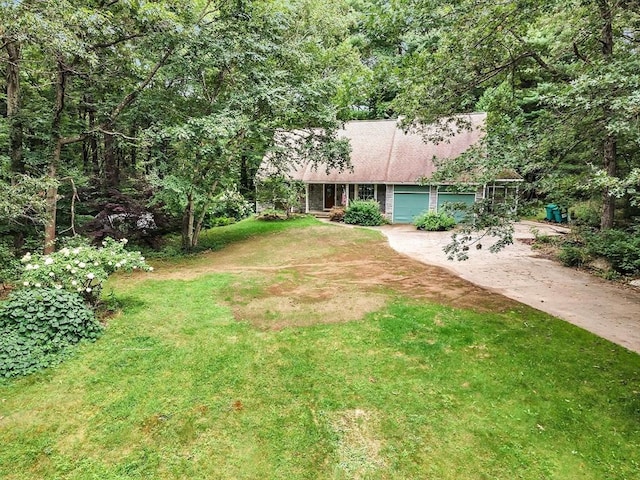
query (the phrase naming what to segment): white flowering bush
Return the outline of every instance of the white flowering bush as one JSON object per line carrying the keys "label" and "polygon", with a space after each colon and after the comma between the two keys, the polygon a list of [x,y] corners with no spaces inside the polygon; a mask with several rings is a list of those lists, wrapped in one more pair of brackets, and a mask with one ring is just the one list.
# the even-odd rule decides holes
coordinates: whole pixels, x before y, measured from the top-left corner
{"label": "white flowering bush", "polygon": [[125,249],[126,239],[118,241],[108,237],[102,244],[102,248],[98,248],[85,244],[63,248],[49,255],[41,255],[28,253],[22,258],[23,268],[19,286],[23,288],[49,288],[77,293],[84,297],[92,305],[96,304],[103,284],[107,279],[109,275],[119,270],[130,271],[137,270],[152,271],[153,267],[148,266],[140,252],[130,252]]}

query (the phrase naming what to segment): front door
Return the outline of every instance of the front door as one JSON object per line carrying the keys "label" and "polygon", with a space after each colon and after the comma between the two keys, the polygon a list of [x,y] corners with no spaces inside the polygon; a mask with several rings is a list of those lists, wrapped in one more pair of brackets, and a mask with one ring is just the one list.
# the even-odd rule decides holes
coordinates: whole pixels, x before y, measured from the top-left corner
{"label": "front door", "polygon": [[335,206],[335,200],[336,186],[333,184],[324,184],[324,208],[328,210]]}

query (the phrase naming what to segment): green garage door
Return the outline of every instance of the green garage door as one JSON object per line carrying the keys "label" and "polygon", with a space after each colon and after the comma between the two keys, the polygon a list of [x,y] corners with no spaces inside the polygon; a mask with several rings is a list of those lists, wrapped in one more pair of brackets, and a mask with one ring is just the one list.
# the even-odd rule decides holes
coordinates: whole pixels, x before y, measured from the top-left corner
{"label": "green garage door", "polygon": [[[475,193],[438,193],[437,208],[439,212],[443,210],[445,204],[450,203],[463,203],[467,205],[472,205],[475,201]],[[454,217],[458,222],[464,218],[465,212],[461,211],[456,211],[458,212],[454,212]]]}
{"label": "green garage door", "polygon": [[394,189],[393,223],[411,223],[416,216],[429,209],[429,187],[415,186],[404,186],[400,187],[396,186]]}

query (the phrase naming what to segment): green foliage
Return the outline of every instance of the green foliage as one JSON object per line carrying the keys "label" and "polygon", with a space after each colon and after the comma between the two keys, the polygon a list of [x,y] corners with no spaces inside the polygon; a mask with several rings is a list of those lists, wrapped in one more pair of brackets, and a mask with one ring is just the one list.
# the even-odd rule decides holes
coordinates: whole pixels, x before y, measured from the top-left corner
{"label": "green foliage", "polygon": [[592,234],[587,234],[585,238],[587,252],[592,257],[602,257],[608,261],[616,272],[626,275],[640,274],[640,228],[636,228],[631,231],[616,230],[612,229]]}
{"label": "green foliage", "polygon": [[85,240],[76,239],[74,245],[67,246],[49,255],[44,255],[27,253],[22,259],[24,269],[20,279],[21,287],[38,290],[44,288],[62,289],[81,295],[92,305],[96,305],[103,284],[112,273],[119,270],[130,271],[139,269],[149,271],[154,270],[146,262],[139,252],[130,252],[125,249],[126,239],[118,241],[108,237],[103,243],[102,248],[98,248],[88,245]]}
{"label": "green foliage", "polygon": [[582,246],[572,243],[566,243],[561,245],[556,255],[559,261],[564,265],[568,267],[578,267],[582,266],[590,260],[586,249]]}
{"label": "green foliage", "polygon": [[395,116],[392,101],[401,89],[403,71],[401,67],[407,49],[411,47],[411,35],[408,31],[409,22],[405,16],[408,5],[401,2],[358,1],[350,2],[353,32],[349,43],[352,48],[340,53],[346,56],[358,54],[361,60],[359,65],[353,65],[343,74],[335,100],[341,118],[346,120],[355,119],[370,119],[389,118]]}
{"label": "green foliage", "polygon": [[[150,2],[3,2],[2,17],[2,78],[15,78],[17,88],[2,88],[0,126],[0,163],[20,166],[0,182],[0,219],[37,221],[42,229],[44,207],[58,210],[58,220],[67,220],[61,213],[73,196],[64,192],[59,206],[55,195],[41,196],[43,189],[29,189],[28,195],[20,195],[16,172],[24,170],[38,176],[51,172],[54,182],[90,177],[90,191],[119,189],[133,176],[152,175],[158,204],[175,217],[188,219],[182,223],[184,249],[195,248],[203,220],[218,192],[234,187],[251,196],[256,171],[276,132],[303,129],[313,133],[322,128],[330,141],[316,144],[317,159],[338,163],[344,161],[345,143],[331,134],[339,127],[332,102],[339,77],[350,62],[358,62],[345,40],[350,23],[348,5],[342,0],[316,4],[306,1],[279,2],[265,1],[212,2],[161,0]],[[241,219],[247,213],[226,211],[214,215]]]}
{"label": "green foliage", "polygon": [[235,189],[228,189],[213,199],[213,207],[210,214],[213,218],[230,218],[239,221],[250,216],[253,212],[253,206]]}
{"label": "green foliage", "polygon": [[16,258],[13,248],[3,242],[0,242],[0,285],[3,284],[11,283],[18,279],[22,269],[18,258]]}
{"label": "green foliage", "polygon": [[385,223],[385,219],[380,210],[380,207],[378,202],[374,200],[355,200],[350,202],[345,211],[344,220],[345,223],[350,224],[366,226],[377,226]]}
{"label": "green foliage", "polygon": [[[394,18],[405,18],[407,29],[402,38],[407,48],[402,67],[403,85],[391,106],[399,113],[424,125],[438,118],[451,119],[454,114],[471,111],[487,111],[487,125],[483,148],[468,155],[470,162],[453,162],[459,174],[498,175],[502,169],[515,170],[525,181],[520,191],[530,198],[541,198],[567,205],[594,198],[602,200],[599,224],[609,229],[613,220],[612,211],[638,202],[640,136],[637,121],[640,104],[640,57],[637,52],[638,1],[587,2],[576,0],[539,2],[510,0],[502,2],[466,0],[444,2],[389,2]],[[445,121],[439,130],[425,132],[427,136],[446,140],[449,134]],[[453,167],[449,180],[456,178]],[[589,215],[587,223],[595,223]]]}
{"label": "green foliage", "polygon": [[586,266],[599,259],[605,260],[610,266],[610,275],[635,275],[640,274],[640,233],[637,227],[629,231],[617,230],[613,229],[595,232],[587,230],[578,231],[575,236],[561,243],[556,256],[564,265],[574,267]]}
{"label": "green foliage", "polygon": [[46,219],[45,212],[45,202],[42,192],[46,190],[49,186],[54,185],[56,182],[46,177],[42,178],[36,178],[25,175],[14,175],[12,180],[3,177],[4,172],[0,169],[0,223],[7,225],[11,225],[20,224],[26,221],[33,224],[44,224]]}
{"label": "green foliage", "polygon": [[571,206],[569,213],[571,219],[571,223],[579,226],[592,227],[598,227],[600,224],[600,218],[601,204],[593,201],[586,201],[584,202],[579,202]]}
{"label": "green foliage", "polygon": [[519,201],[517,208],[517,212],[520,218],[528,220],[537,221],[543,221],[546,216],[546,212],[545,207],[542,202],[538,201]]}
{"label": "green foliage", "polygon": [[456,224],[455,218],[444,212],[439,212],[425,211],[414,219],[413,223],[419,230],[434,231],[444,231],[452,229]]}
{"label": "green foliage", "polygon": [[543,245],[554,245],[556,246],[561,244],[563,240],[561,236],[555,235],[549,235],[540,233],[538,229],[532,227],[531,231],[534,236],[534,240],[533,247],[538,248]]}
{"label": "green foliage", "polygon": [[513,243],[514,223],[517,219],[517,214],[509,203],[494,203],[489,200],[476,201],[473,205],[461,205],[467,213],[460,223],[456,232],[452,234],[451,242],[443,248],[448,259],[461,261],[469,259],[470,247],[474,245],[476,249],[482,249],[484,241],[490,240],[489,251],[494,253]]}
{"label": "green foliage", "polygon": [[225,226],[230,225],[236,223],[236,219],[231,217],[213,217],[206,220],[205,225],[204,223],[205,228],[209,228]]}
{"label": "green foliage", "polygon": [[295,181],[287,178],[283,175],[272,175],[260,180],[257,186],[257,200],[268,207],[277,210],[282,210],[288,215],[294,207],[299,207],[304,190],[304,184],[300,181]]}
{"label": "green foliage", "polygon": [[[184,45],[183,55],[173,57],[167,68],[166,81],[176,87],[160,94],[183,108],[179,115],[169,115],[146,133],[152,144],[151,155],[157,165],[156,183],[160,188],[158,198],[183,218],[183,249],[190,250],[197,246],[203,215],[215,204],[214,197],[219,190],[239,186],[243,193],[253,192],[253,181],[266,151],[271,151],[276,133],[286,131],[309,132],[299,138],[299,146],[309,152],[314,163],[335,165],[345,161],[345,141],[334,138],[337,127],[336,113],[330,101],[335,90],[337,71],[346,60],[328,49],[346,35],[346,23],[326,19],[325,15],[332,8],[305,2],[258,2],[228,2],[210,7],[217,10]],[[296,203],[288,195],[271,200],[271,206],[287,211]],[[282,172],[291,163],[294,156],[289,153],[270,157]],[[243,217],[229,212],[220,212],[221,216]],[[336,2],[335,6],[342,10],[342,2]],[[329,28],[318,28],[319,23]]]}
{"label": "green foliage", "polygon": [[47,288],[24,289],[13,292],[0,307],[0,376],[25,375],[59,362],[69,348],[84,339],[92,340],[98,337],[102,328],[95,319],[93,312],[84,302],[81,296],[66,291]]}
{"label": "green foliage", "polygon": [[[153,156],[164,160],[169,157],[168,161],[160,161],[156,170],[150,178],[156,188],[155,201],[163,205],[168,212],[184,219],[182,226],[183,249],[190,250],[197,245],[199,233],[205,222],[207,216],[215,206],[214,200],[218,190],[232,184],[236,169],[233,165],[238,153],[238,141],[247,121],[242,115],[232,116],[223,111],[197,117],[191,117],[184,123],[168,126],[157,132],[149,129],[147,136],[153,145]],[[240,215],[244,213],[239,203],[227,195],[229,202],[236,202],[234,214]]]}

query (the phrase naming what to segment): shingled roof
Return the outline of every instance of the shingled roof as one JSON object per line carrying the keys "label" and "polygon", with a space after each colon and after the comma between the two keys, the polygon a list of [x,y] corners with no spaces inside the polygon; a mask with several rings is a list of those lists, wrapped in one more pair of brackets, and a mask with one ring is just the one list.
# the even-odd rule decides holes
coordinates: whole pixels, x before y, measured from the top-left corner
{"label": "shingled roof", "polygon": [[434,158],[441,159],[456,158],[471,146],[477,143],[484,134],[483,128],[486,120],[486,113],[474,113],[460,116],[469,124],[470,129],[457,129],[456,133],[437,143],[424,141],[422,134],[415,132],[406,133],[395,120],[355,121],[347,122],[339,133],[340,137],[349,139],[352,148],[351,157],[352,170],[326,172],[322,167],[315,169],[309,164],[300,165],[291,172],[292,178],[308,183],[361,183],[416,184],[422,177],[429,178],[435,171]]}

